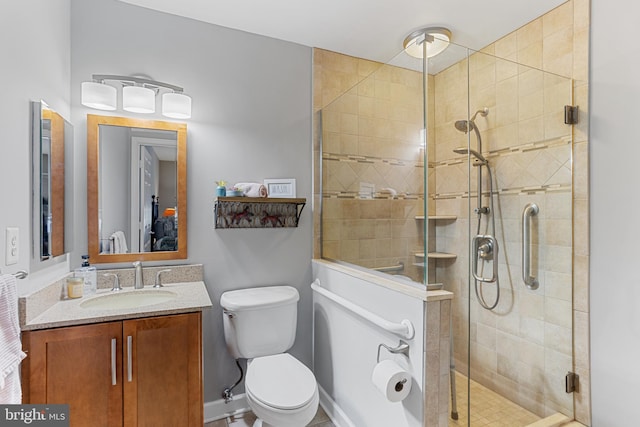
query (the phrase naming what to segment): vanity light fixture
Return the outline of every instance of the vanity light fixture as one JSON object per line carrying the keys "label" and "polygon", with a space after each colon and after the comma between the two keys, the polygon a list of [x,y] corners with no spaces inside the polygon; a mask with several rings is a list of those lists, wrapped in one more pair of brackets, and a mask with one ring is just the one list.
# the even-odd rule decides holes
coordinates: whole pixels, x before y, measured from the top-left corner
{"label": "vanity light fixture", "polygon": [[115,110],[117,105],[117,87],[105,82],[112,81],[122,87],[122,108],[127,111],[146,114],[155,112],[156,97],[162,90],[162,114],[167,117],[182,119],[191,118],[191,98],[183,93],[183,88],[173,85],[152,80],[145,77],[93,74],[91,82],[83,82],[81,88],[81,103],[87,107],[104,110]]}
{"label": "vanity light fixture", "polygon": [[90,81],[92,82],[83,82],[81,85],[81,103],[86,106],[91,108],[103,110],[116,110],[117,92],[115,87],[98,82]]}
{"label": "vanity light fixture", "polygon": [[123,86],[122,91],[122,108],[127,111],[146,114],[155,112],[155,104],[156,102],[154,90],[143,86]]}
{"label": "vanity light fixture", "polygon": [[444,51],[449,46],[451,39],[451,31],[442,27],[429,27],[414,31],[405,38],[403,45],[405,52],[409,55],[416,58],[423,58],[423,50],[422,43],[426,41],[427,43],[427,58],[435,56]]}

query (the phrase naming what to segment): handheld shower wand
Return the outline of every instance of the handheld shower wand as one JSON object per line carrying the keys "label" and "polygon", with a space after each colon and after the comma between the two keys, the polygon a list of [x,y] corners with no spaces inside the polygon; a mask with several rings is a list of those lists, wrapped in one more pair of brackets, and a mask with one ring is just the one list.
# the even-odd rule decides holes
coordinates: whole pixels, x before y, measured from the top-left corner
{"label": "handheld shower wand", "polygon": [[[476,161],[473,165],[478,167],[477,186],[477,207],[475,211],[477,215],[477,228],[476,235],[473,239],[473,264],[472,271],[474,279],[476,295],[479,303],[484,309],[493,310],[499,302],[500,292],[497,265],[498,259],[497,255],[498,245],[494,236],[488,235],[480,235],[481,222],[482,214],[491,214],[492,233],[496,234],[495,215],[493,207],[493,179],[488,160],[482,154],[482,141],[480,133],[474,121],[478,114],[485,118],[490,111],[486,107],[476,111],[469,120],[460,120],[453,123],[456,129],[466,134],[473,129],[477,140],[477,151],[467,147],[458,148],[453,150],[456,154],[462,154],[475,157]],[[482,207],[482,169],[484,165],[487,169],[489,176],[489,201],[490,207]],[[492,305],[486,302],[482,293],[482,285],[486,283],[495,283],[496,287],[496,297]],[[478,256],[484,261],[493,261],[493,275],[489,278],[485,278],[478,270]]]}

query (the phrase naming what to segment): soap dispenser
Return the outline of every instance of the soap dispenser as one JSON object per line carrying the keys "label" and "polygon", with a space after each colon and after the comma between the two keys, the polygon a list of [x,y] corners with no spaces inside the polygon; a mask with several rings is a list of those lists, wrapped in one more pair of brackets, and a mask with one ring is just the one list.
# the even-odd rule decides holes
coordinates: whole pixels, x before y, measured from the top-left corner
{"label": "soap dispenser", "polygon": [[96,293],[97,289],[97,272],[95,267],[89,265],[89,255],[82,255],[82,265],[74,270],[74,276],[83,278],[84,280],[83,294],[86,296],[91,295]]}

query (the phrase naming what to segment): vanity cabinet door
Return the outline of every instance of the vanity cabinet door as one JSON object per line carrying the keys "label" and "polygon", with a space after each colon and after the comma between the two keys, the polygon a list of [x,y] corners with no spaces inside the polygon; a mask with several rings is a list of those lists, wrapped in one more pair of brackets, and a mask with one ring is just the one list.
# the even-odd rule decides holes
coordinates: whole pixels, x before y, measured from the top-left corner
{"label": "vanity cabinet door", "polygon": [[91,325],[23,332],[23,348],[27,355],[22,364],[23,403],[38,404],[69,404],[70,427],[80,427],[89,426],[102,427],[121,426],[123,410],[122,403],[122,322],[113,322]]}
{"label": "vanity cabinet door", "polygon": [[124,365],[123,373],[124,423],[125,427],[142,426],[158,427],[191,426],[203,426],[203,419],[201,312],[141,319],[123,321]]}

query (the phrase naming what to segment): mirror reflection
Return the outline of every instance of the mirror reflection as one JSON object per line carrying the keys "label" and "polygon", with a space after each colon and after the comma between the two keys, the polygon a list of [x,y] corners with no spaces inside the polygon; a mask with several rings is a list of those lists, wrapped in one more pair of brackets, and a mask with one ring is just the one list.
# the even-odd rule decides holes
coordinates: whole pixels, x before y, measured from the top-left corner
{"label": "mirror reflection", "polygon": [[70,234],[68,229],[65,225],[65,221],[70,215],[71,199],[70,188],[65,188],[65,182],[70,184],[71,178],[73,127],[60,114],[55,111],[44,101],[32,102],[33,130],[33,183],[34,207],[33,230],[34,248],[33,259],[39,261],[45,261],[69,252],[71,238],[64,239]]}
{"label": "mirror reflection", "polygon": [[93,262],[116,262],[143,259],[177,259],[186,257],[186,228],[180,225],[185,219],[186,192],[181,190],[181,186],[186,187],[186,125],[174,123],[88,115],[88,194],[90,255]]}

